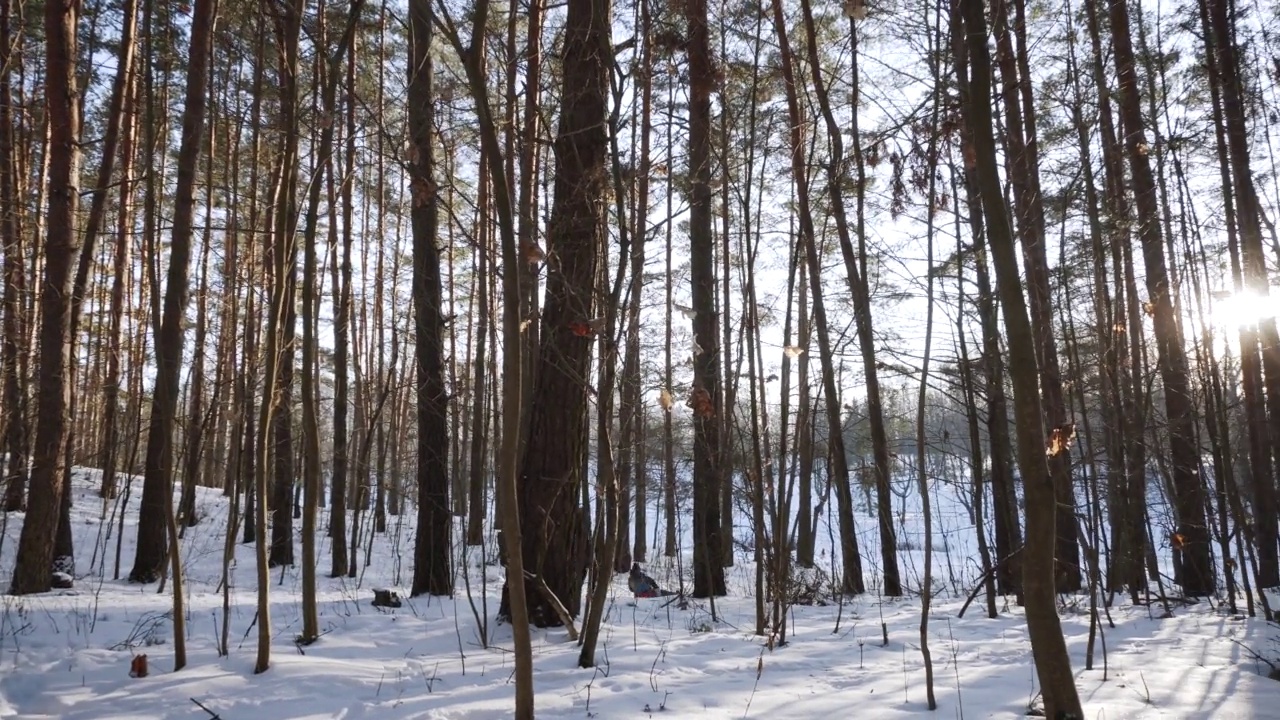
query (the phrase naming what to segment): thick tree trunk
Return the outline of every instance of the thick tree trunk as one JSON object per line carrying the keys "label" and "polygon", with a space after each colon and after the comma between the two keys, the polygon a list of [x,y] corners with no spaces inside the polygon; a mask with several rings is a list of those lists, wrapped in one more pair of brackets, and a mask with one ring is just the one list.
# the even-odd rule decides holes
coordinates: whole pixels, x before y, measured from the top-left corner
{"label": "thick tree trunk", "polygon": [[688,52],[690,68],[689,161],[692,184],[690,208],[690,265],[694,319],[694,377],[692,394],[689,401],[694,416],[693,529],[694,597],[720,596],[726,593],[722,559],[726,540],[722,533],[720,485],[723,480],[721,445],[721,414],[728,410],[716,404],[722,402],[719,363],[720,356],[712,227],[711,154],[711,97],[714,87],[706,0],[689,0],[685,6],[689,37]]}
{"label": "thick tree trunk", "polygon": [[[1249,138],[1232,11],[1225,0],[1204,0],[1206,49],[1209,56],[1210,82],[1216,89],[1215,108],[1224,120],[1226,142],[1234,192],[1224,186],[1224,195],[1234,195],[1238,230],[1243,259],[1243,281],[1249,292],[1261,299],[1271,295],[1263,247],[1260,206],[1250,164]],[[1271,447],[1280,468],[1280,341],[1274,317],[1260,318],[1257,329],[1250,328],[1242,333],[1242,356],[1249,355],[1254,382],[1246,382],[1246,389],[1258,393],[1255,345],[1244,340],[1260,341],[1267,409],[1270,414]],[[1255,478],[1258,554],[1263,583],[1267,586],[1280,585],[1280,565],[1277,561],[1277,532],[1275,492],[1270,477]]]}
{"label": "thick tree trunk", "polygon": [[63,448],[66,433],[69,392],[66,373],[70,357],[71,340],[69,334],[73,270],[78,248],[75,220],[78,202],[79,144],[79,92],[76,85],[78,4],[51,2],[45,4],[44,21],[46,48],[46,102],[50,119],[47,225],[44,241],[44,272],[40,300],[37,415],[28,510],[19,541],[17,561],[9,590],[14,594],[45,592],[51,588],[55,542],[64,487]]}
{"label": "thick tree trunk", "polygon": [[345,81],[347,95],[345,148],[343,165],[344,181],[341,190],[342,224],[341,247],[334,250],[340,258],[333,270],[333,284],[336,300],[335,323],[333,445],[333,459],[330,497],[331,577],[343,577],[348,571],[347,520],[348,476],[352,467],[348,419],[350,403],[350,369],[349,365],[352,307],[352,250],[354,242],[353,217],[353,192],[356,142],[356,115],[355,78],[357,49],[354,37],[348,56]]}
{"label": "thick tree trunk", "polygon": [[1183,568],[1181,580],[1185,593],[1196,596],[1212,594],[1215,588],[1204,504],[1204,489],[1199,476],[1199,452],[1195,426],[1195,410],[1187,375],[1187,358],[1168,280],[1154,183],[1149,160],[1134,57],[1130,36],[1127,0],[1114,0],[1110,7],[1113,47],[1120,90],[1120,109],[1125,128],[1125,142],[1132,178],[1138,224],[1138,235],[1142,244],[1147,288],[1153,310],[1158,353],[1158,366],[1163,384],[1170,448],[1175,506],[1178,524],[1176,544],[1181,545]]}
{"label": "thick tree trunk", "polygon": [[131,582],[153,582],[163,571],[167,556],[166,517],[172,507],[174,453],[172,435],[176,417],[184,347],[183,325],[190,292],[188,278],[194,222],[196,176],[201,148],[207,101],[208,71],[216,0],[198,0],[193,15],[191,55],[189,59],[179,155],[173,226],[163,314],[155,346],[157,373],[151,407],[137,548],[134,565],[129,577]]}
{"label": "thick tree trunk", "polygon": [[416,326],[416,349],[418,530],[415,542],[412,594],[449,595],[453,589],[451,566],[451,517],[449,501],[449,447],[448,398],[444,381],[444,327],[441,304],[441,260],[438,239],[438,187],[435,174],[433,62],[432,58],[433,22],[430,0],[422,0],[410,6],[410,27],[408,104],[410,141],[414,150],[409,169],[413,194],[412,208],[414,305]]}
{"label": "thick tree trunk", "polygon": [[271,513],[270,566],[292,566],[294,562],[294,537],[291,506],[294,485],[293,388],[296,337],[297,257],[298,244],[295,240],[297,221],[297,196],[299,153],[299,35],[302,22],[303,0],[293,0],[274,17],[278,57],[280,108],[279,121],[283,142],[277,173],[272,228],[272,258],[274,272],[272,317],[268,325],[276,343],[275,350],[267,354],[268,373],[276,377],[268,401],[272,407],[260,430],[271,446],[271,475],[269,508]]}
{"label": "thick tree trunk", "polygon": [[[1013,471],[1013,453],[1005,387],[1005,367],[998,324],[997,300],[991,285],[976,162],[966,162],[964,182],[972,242],[974,246],[977,287],[977,305],[982,335],[982,358],[987,414],[992,510],[997,561],[995,571],[998,591],[1002,594],[1021,593],[1021,533]],[[952,51],[962,109],[970,103],[968,51],[961,12],[953,9],[951,21]]]}
{"label": "thick tree trunk", "polygon": [[[1035,338],[1045,423],[1050,429],[1063,428],[1068,424],[1051,307],[1049,271],[1045,245],[1045,225],[1035,133],[1034,104],[1023,101],[1023,92],[1030,93],[1031,79],[1025,76],[1025,29],[1020,11],[1010,20],[1009,0],[996,0],[993,4],[994,27],[1000,64],[1008,151],[1009,175],[1013,189],[1014,206],[1018,220],[1016,226],[1027,277],[1028,301]],[[1048,459],[1057,499],[1057,538],[1055,544],[1055,586],[1060,593],[1080,590],[1079,548],[1075,532],[1075,503],[1070,454],[1060,453]],[[1017,51],[1014,47],[1014,35],[1017,40]]]}
{"label": "thick tree trunk", "polygon": [[[525,582],[529,621],[540,628],[563,624],[543,584],[573,617],[580,611],[588,531],[583,525],[580,503],[587,434],[587,381],[591,355],[598,251],[606,233],[605,200],[608,182],[606,133],[608,64],[605,43],[610,42],[610,6],[602,0],[571,0],[567,10],[564,45],[563,97],[555,146],[556,169],[553,206],[546,232],[550,252],[540,340],[518,503],[522,521],[524,569],[536,578]],[[500,615],[509,615],[509,588],[505,588]]]}

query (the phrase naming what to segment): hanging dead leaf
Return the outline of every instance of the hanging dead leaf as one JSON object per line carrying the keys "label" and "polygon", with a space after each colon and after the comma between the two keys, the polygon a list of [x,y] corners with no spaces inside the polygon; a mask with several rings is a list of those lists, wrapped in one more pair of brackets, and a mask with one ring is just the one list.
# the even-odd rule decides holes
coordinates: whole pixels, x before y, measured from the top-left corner
{"label": "hanging dead leaf", "polygon": [[1175,532],[1171,534],[1171,544],[1174,549],[1180,551],[1184,549],[1186,540],[1184,535]]}
{"label": "hanging dead leaf", "polygon": [[688,406],[693,409],[695,416],[705,419],[710,418],[715,416],[715,410],[713,402],[710,395],[706,389],[699,387],[695,387],[690,396]]}
{"label": "hanging dead leaf", "polygon": [[568,324],[570,329],[577,337],[588,337],[593,336],[594,332],[591,326],[588,322],[578,321],[572,321]]}
{"label": "hanging dead leaf", "polygon": [[671,393],[665,388],[661,388],[658,401],[661,408],[666,412],[670,412],[674,406],[674,399]]}
{"label": "hanging dead leaf", "polygon": [[1046,451],[1047,457],[1054,457],[1068,450],[1074,437],[1075,426],[1072,422],[1063,426],[1053,429],[1050,435]]}
{"label": "hanging dead leaf", "polygon": [[539,263],[545,258],[545,254],[537,243],[526,243],[521,245],[521,252],[527,263],[531,265],[535,265]]}
{"label": "hanging dead leaf", "polygon": [[801,356],[806,350],[804,347],[789,345],[784,347],[784,353],[788,358],[795,359]]}

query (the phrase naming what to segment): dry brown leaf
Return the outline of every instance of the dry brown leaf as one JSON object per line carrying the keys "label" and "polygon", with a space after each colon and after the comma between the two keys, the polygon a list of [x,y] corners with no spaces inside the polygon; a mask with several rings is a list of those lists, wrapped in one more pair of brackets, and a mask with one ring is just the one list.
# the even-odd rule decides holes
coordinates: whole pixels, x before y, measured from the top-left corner
{"label": "dry brown leaf", "polygon": [[660,392],[658,400],[659,404],[665,412],[670,412],[674,406],[674,399],[671,393],[664,387]]}
{"label": "dry brown leaf", "polygon": [[695,416],[705,419],[710,418],[715,416],[715,408],[711,397],[706,389],[699,387],[695,387],[692,392],[689,399],[688,405],[693,409]]}
{"label": "dry brown leaf", "polygon": [[1055,428],[1051,431],[1046,451],[1047,457],[1055,457],[1060,454],[1069,450],[1072,441],[1075,433],[1075,425],[1071,423],[1057,428]]}
{"label": "dry brown leaf", "polygon": [[545,254],[541,248],[535,243],[526,243],[521,245],[521,252],[527,263],[531,265],[536,265],[545,258]]}

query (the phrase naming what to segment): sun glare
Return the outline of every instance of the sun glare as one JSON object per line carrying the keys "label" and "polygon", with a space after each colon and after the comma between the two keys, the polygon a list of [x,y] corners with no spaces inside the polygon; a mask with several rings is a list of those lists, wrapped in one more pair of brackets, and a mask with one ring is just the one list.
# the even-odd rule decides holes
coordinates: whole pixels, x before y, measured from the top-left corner
{"label": "sun glare", "polygon": [[1225,294],[1220,296],[1216,294],[1212,302],[1212,315],[1217,324],[1225,328],[1236,329],[1253,325],[1263,320],[1280,316],[1280,298],[1273,296],[1262,296],[1251,291]]}

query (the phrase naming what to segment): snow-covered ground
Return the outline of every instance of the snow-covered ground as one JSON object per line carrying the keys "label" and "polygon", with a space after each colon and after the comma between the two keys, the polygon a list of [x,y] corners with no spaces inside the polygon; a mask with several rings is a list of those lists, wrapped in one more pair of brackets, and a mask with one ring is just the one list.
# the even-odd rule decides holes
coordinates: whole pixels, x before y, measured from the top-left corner
{"label": "snow-covered ground", "polygon": [[[509,628],[489,620],[490,648],[482,645],[476,619],[496,612],[502,569],[473,554],[466,562],[475,612],[460,576],[456,599],[406,598],[403,608],[389,611],[371,607],[372,587],[394,587],[405,595],[411,574],[412,518],[389,518],[389,532],[373,539],[371,567],[352,580],[323,578],[328,565],[328,539],[321,548],[320,641],[301,649],[292,643],[300,628],[300,571],[272,571],[273,661],[269,672],[254,676],[255,569],[252,547],[239,545],[233,580],[229,658],[216,654],[222,614],[219,584],[227,502],[219,493],[202,490],[197,504],[204,518],[182,541],[188,612],[188,668],[174,674],[169,591],[112,580],[116,533],[104,528],[95,470],[75,474],[74,525],[79,576],[74,590],[27,597],[0,596],[0,718],[220,718],[228,720],[459,718],[509,717],[513,691]],[[872,593],[838,605],[794,608],[789,645],[770,650],[754,634],[754,567],[743,556],[729,572],[730,597],[716,600],[717,621],[701,600],[684,611],[662,599],[632,600],[623,575],[613,585],[595,670],[576,668],[577,648],[563,630],[534,631],[535,677],[539,718],[898,718],[927,713],[919,637],[919,600],[882,601]],[[1088,718],[1280,719],[1280,683],[1267,677],[1270,668],[1251,654],[1280,660],[1280,642],[1264,622],[1231,615],[1216,603],[1177,608],[1170,620],[1145,607],[1115,606],[1093,670],[1083,670],[1089,623],[1086,598],[1070,598],[1063,604],[1063,621]],[[961,620],[954,588],[969,589],[977,577],[975,563],[968,559],[964,511],[940,513],[935,585],[947,595],[935,600],[929,626],[940,718],[1015,718],[1039,701],[1024,619],[1017,607],[1002,605],[999,619],[987,619],[981,597]],[[7,589],[23,515],[1,518],[0,582]],[[121,575],[131,567],[138,482],[125,515]],[[644,568],[666,586],[677,585],[675,565],[663,558]],[[918,587],[919,549],[902,554],[907,585]],[[141,652],[149,656],[150,676],[130,678],[130,660]],[[864,542],[864,562],[874,572],[875,543]],[[872,519],[861,515],[862,537],[874,538]],[[881,645],[881,622],[887,624],[889,645]]]}

